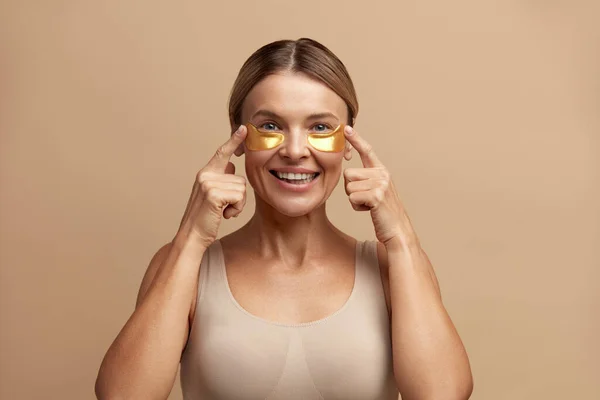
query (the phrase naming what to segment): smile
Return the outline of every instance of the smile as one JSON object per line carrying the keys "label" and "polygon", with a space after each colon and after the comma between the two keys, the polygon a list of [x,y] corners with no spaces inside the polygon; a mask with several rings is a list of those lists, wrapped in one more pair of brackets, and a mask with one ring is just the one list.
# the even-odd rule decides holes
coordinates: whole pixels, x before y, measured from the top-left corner
{"label": "smile", "polygon": [[303,173],[294,173],[282,172],[271,170],[270,173],[274,176],[281,181],[289,183],[298,185],[310,183],[312,181],[320,174],[318,173],[309,173],[311,174]]}

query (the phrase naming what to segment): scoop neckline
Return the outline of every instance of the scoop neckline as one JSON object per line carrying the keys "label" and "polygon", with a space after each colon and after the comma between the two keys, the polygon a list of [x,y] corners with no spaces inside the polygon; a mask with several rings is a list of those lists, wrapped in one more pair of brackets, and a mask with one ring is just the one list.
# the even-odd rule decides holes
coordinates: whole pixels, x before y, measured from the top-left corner
{"label": "scoop neckline", "polygon": [[355,247],[354,276],[354,281],[350,294],[342,306],[332,313],[322,318],[312,321],[297,323],[289,323],[274,321],[255,315],[244,308],[235,298],[231,290],[227,274],[224,253],[220,239],[215,241],[219,260],[220,267],[219,267],[227,293],[229,298],[237,309],[247,316],[253,319],[268,325],[290,328],[298,328],[314,326],[321,324],[329,320],[342,313],[348,306],[354,297],[357,290],[358,270],[358,265],[361,252],[362,242],[356,240]]}

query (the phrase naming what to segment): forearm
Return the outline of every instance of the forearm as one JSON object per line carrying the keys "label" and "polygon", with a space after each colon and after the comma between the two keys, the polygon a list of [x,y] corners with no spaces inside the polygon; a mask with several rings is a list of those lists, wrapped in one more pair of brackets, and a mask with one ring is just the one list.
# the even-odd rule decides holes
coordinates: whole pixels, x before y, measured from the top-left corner
{"label": "forearm", "polygon": [[189,325],[188,319],[192,300],[197,289],[198,272],[204,250],[183,240],[175,240],[166,258],[159,267],[145,295],[109,349],[101,365],[96,385],[96,391],[99,399],[166,399],[173,385],[182,351],[187,340]]}
{"label": "forearm", "polygon": [[460,338],[442,302],[432,268],[427,257],[418,245],[418,241],[388,244],[389,275],[392,310],[392,333],[394,372],[403,399],[408,400],[443,399],[468,399],[472,390],[472,378],[468,358]]}

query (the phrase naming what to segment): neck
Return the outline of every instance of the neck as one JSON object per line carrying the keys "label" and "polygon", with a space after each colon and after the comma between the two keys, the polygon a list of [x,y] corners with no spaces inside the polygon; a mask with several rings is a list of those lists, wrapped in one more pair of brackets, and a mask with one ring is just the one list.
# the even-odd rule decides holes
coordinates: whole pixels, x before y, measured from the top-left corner
{"label": "neck", "polygon": [[255,213],[246,226],[249,239],[265,256],[277,258],[289,265],[299,266],[308,258],[319,257],[327,252],[333,241],[342,239],[345,235],[330,222],[326,214],[325,203],[306,215],[295,217],[286,216],[278,212],[269,205],[257,198]]}

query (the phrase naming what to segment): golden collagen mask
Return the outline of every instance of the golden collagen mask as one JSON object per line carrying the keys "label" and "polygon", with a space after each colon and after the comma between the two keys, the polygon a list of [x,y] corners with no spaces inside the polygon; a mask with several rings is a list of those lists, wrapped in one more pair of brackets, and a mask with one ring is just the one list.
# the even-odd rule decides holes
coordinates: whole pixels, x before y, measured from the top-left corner
{"label": "golden collagen mask", "polygon": [[[284,134],[280,132],[274,132],[261,130],[249,123],[246,125],[248,132],[246,139],[246,147],[250,150],[267,150],[272,149],[280,145],[284,140]],[[318,151],[329,152],[339,152],[343,150],[345,146],[344,125],[340,125],[331,132],[323,133],[309,133],[308,138],[309,144]]]}
{"label": "golden collagen mask", "polygon": [[284,138],[283,133],[279,132],[273,132],[260,130],[252,124],[248,123],[246,125],[248,132],[245,140],[246,146],[249,150],[265,150],[272,149],[278,146],[283,142]]}
{"label": "golden collagen mask", "polygon": [[308,135],[308,140],[309,144],[317,150],[325,152],[339,152],[344,150],[345,146],[344,125],[340,125],[331,132],[325,133],[312,133]]}

